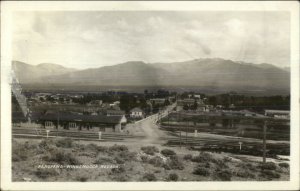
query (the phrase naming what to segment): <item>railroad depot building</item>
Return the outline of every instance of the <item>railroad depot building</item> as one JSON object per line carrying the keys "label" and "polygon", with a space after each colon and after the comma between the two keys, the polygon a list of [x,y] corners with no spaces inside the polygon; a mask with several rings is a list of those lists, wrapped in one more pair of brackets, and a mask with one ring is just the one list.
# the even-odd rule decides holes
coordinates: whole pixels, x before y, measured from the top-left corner
{"label": "railroad depot building", "polygon": [[42,126],[47,129],[54,129],[59,128],[57,129],[79,130],[99,131],[106,132],[121,132],[123,127],[126,122],[126,120],[125,116],[117,116],[95,115],[85,115],[76,113],[54,112],[48,112],[41,116],[39,121]]}

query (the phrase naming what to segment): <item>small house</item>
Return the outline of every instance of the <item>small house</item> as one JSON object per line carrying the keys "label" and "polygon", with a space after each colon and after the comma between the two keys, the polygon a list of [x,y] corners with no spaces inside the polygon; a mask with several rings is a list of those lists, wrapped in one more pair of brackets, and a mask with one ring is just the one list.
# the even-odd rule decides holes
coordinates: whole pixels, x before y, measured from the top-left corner
{"label": "small house", "polygon": [[133,118],[143,118],[144,117],[144,113],[143,110],[137,107],[130,110],[130,117]]}

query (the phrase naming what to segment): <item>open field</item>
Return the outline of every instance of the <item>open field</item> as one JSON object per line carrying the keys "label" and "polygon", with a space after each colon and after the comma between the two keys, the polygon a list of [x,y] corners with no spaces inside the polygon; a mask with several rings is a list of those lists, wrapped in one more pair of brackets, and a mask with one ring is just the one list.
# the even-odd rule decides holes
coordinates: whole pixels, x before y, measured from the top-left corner
{"label": "open field", "polygon": [[[132,143],[125,143],[122,145],[109,142],[96,142],[74,141],[70,139],[59,139],[28,140],[24,139],[13,139],[12,159],[13,165],[13,181],[119,181],[227,181],[234,180],[238,181],[253,180],[269,181],[270,180],[289,180],[289,163],[284,161],[274,160],[265,164],[260,163],[257,157],[245,157],[238,155],[223,153],[198,152],[185,149],[151,146],[138,146]],[[78,167],[85,165],[90,167],[82,168]],[[51,167],[45,165],[57,165]]]}

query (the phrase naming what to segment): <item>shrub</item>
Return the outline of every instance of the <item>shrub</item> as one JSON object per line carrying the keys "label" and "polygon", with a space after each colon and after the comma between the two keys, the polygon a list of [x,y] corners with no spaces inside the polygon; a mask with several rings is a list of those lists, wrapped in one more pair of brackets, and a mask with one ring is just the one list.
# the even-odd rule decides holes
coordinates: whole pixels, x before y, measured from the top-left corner
{"label": "shrub", "polygon": [[117,144],[114,145],[110,147],[109,146],[109,150],[115,152],[128,151],[128,150],[127,146],[123,145],[115,145]]}
{"label": "shrub", "polygon": [[193,174],[204,176],[209,176],[210,174],[209,169],[199,166],[198,166],[194,169]]}
{"label": "shrub", "polygon": [[122,165],[117,168],[113,168],[112,167],[111,172],[115,174],[124,173],[126,171],[123,165]]}
{"label": "shrub", "polygon": [[276,164],[273,162],[267,162],[265,163],[261,163],[260,166],[262,170],[276,170]]}
{"label": "shrub", "polygon": [[223,181],[230,181],[232,176],[232,172],[228,170],[219,170],[217,173],[217,177]]}
{"label": "shrub", "polygon": [[77,159],[72,153],[68,153],[63,151],[58,150],[54,150],[49,153],[51,154],[46,155],[43,159],[49,162],[57,162],[59,164],[63,164],[76,165],[81,163],[77,160]]}
{"label": "shrub", "polygon": [[143,177],[144,180],[149,181],[156,181],[157,179],[153,173],[146,173]]}
{"label": "shrub", "polygon": [[185,154],[183,158],[186,160],[190,160],[194,157],[190,154],[187,154],[186,156]]}
{"label": "shrub", "polygon": [[142,161],[144,162],[148,162],[149,160],[150,159],[146,156],[142,155],[141,158]]}
{"label": "shrub", "polygon": [[283,168],[289,168],[290,164],[289,166],[289,163],[279,163],[278,165]]}
{"label": "shrub", "polygon": [[163,167],[167,170],[173,169],[176,170],[182,170],[184,169],[184,165],[183,164],[176,155],[175,156],[171,156],[169,160],[168,160],[166,164],[163,165]]}
{"label": "shrub", "polygon": [[178,181],[179,177],[176,173],[171,173],[170,175],[169,173],[168,180],[171,181]]}
{"label": "shrub", "polygon": [[24,149],[23,146],[19,145],[13,145],[12,150],[12,160],[13,162],[24,161],[28,159],[28,155],[27,150]]}
{"label": "shrub", "polygon": [[157,156],[152,158],[149,160],[149,163],[157,167],[160,167],[164,165],[164,162],[162,158]]}
{"label": "shrub", "polygon": [[98,164],[102,165],[103,164],[115,164],[116,162],[116,161],[109,157],[102,157],[104,156],[97,158],[95,162],[94,163],[94,164]]}
{"label": "shrub", "polygon": [[115,160],[117,164],[124,164],[125,162],[125,160],[121,158],[117,157],[115,157],[114,160]]}
{"label": "shrub", "polygon": [[239,171],[235,174],[239,177],[246,178],[255,178],[255,175],[247,170],[243,169]]}
{"label": "shrub", "polygon": [[76,180],[82,182],[86,182],[88,179],[88,177],[84,176],[80,176],[76,177]]}
{"label": "shrub", "polygon": [[124,182],[128,181],[129,178],[128,175],[124,174],[117,174],[117,176],[113,177],[113,181],[114,180],[118,182]]}
{"label": "shrub", "polygon": [[54,143],[52,139],[43,139],[39,144],[38,146],[42,149],[48,150],[49,149],[54,145]]}
{"label": "shrub", "polygon": [[98,151],[101,152],[106,152],[110,149],[108,147],[102,146],[97,146]]}
{"label": "shrub", "polygon": [[269,180],[271,180],[275,178],[276,178],[276,179],[281,177],[280,174],[277,173],[271,170],[266,170],[262,171],[262,172],[261,176]]}
{"label": "shrub", "polygon": [[87,145],[86,144],[85,149],[90,151],[97,152],[98,150],[98,146],[96,144],[92,143],[91,143]]}
{"label": "shrub", "polygon": [[161,152],[161,154],[167,157],[172,156],[177,154],[173,151],[174,150],[167,149],[163,149]]}
{"label": "shrub", "polygon": [[57,147],[68,148],[72,148],[73,144],[73,140],[70,138],[60,138],[62,139],[58,139],[55,144],[56,144]]}
{"label": "shrub", "polygon": [[118,152],[117,157],[124,160],[129,161],[131,161],[136,160],[137,154],[134,152],[124,151],[120,151],[122,152]]}
{"label": "shrub", "polygon": [[154,154],[159,152],[159,149],[157,147],[153,146],[144,146],[146,147],[141,147],[141,150],[145,153],[149,155],[154,155]]}
{"label": "shrub", "polygon": [[35,175],[39,178],[44,179],[50,177],[57,176],[59,173],[54,169],[38,169],[35,173]]}
{"label": "shrub", "polygon": [[210,153],[205,152],[201,152],[201,153],[198,154],[200,155],[192,157],[191,161],[200,163],[205,162],[211,161],[215,161]]}

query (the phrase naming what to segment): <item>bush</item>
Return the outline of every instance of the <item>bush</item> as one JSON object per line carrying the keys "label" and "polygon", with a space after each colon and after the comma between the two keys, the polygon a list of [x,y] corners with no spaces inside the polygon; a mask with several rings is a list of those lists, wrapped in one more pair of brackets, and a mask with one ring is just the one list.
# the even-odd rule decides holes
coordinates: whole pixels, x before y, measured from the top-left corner
{"label": "bush", "polygon": [[142,155],[141,158],[142,162],[148,162],[149,160],[150,159],[146,156]]}
{"label": "bush", "polygon": [[127,146],[123,145],[115,145],[117,144],[114,145],[110,147],[109,146],[109,150],[115,152],[128,151],[128,150]]}
{"label": "bush", "polygon": [[232,172],[228,170],[220,170],[217,172],[217,176],[220,180],[225,181],[230,181],[232,177]]}
{"label": "bush", "polygon": [[239,177],[246,178],[255,178],[255,175],[247,170],[243,169],[239,171],[235,174]]}
{"label": "bush", "polygon": [[90,151],[97,152],[98,150],[98,146],[96,144],[92,143],[91,143],[87,145],[86,144],[85,149]]}
{"label": "bush", "polygon": [[194,169],[193,174],[204,176],[209,176],[210,174],[209,169],[199,166],[198,166]]}
{"label": "bush", "polygon": [[76,180],[82,182],[86,182],[88,179],[88,177],[84,176],[80,176],[76,177]]}
{"label": "bush", "polygon": [[185,154],[183,158],[186,160],[190,160],[194,157],[190,154],[187,154],[186,156]]}
{"label": "bush", "polygon": [[81,164],[73,154],[58,150],[54,150],[49,153],[51,154],[46,155],[43,159],[49,162],[55,162],[59,164],[75,165],[80,164]]}
{"label": "bush", "polygon": [[122,165],[117,168],[112,168],[111,172],[115,174],[124,173],[126,171],[123,165]]}
{"label": "bush", "polygon": [[154,155],[154,154],[159,152],[159,149],[157,147],[153,146],[144,146],[146,147],[141,147],[141,150],[145,153],[149,155]]}
{"label": "bush", "polygon": [[169,173],[168,180],[171,181],[178,181],[179,177],[176,173],[171,173],[170,175]]}
{"label": "bush", "polygon": [[164,162],[162,158],[157,156],[152,158],[149,160],[149,163],[157,167],[160,167],[164,165]]}
{"label": "bush", "polygon": [[191,161],[194,162],[202,163],[203,162],[214,161],[215,163],[215,159],[213,159],[212,155],[209,153],[205,152],[201,152],[201,153],[198,154],[200,155],[192,157]]}
{"label": "bush", "polygon": [[176,155],[175,156],[171,156],[169,160],[168,160],[166,164],[163,165],[163,167],[167,170],[172,170],[170,169],[178,170],[182,170],[184,169],[184,165],[183,164]]}
{"label": "bush", "polygon": [[287,163],[279,163],[278,165],[283,168],[289,168],[290,165]]}
{"label": "bush", "polygon": [[12,160],[13,162],[26,161],[28,159],[28,155],[27,150],[26,151],[22,145],[13,145],[12,150]]}
{"label": "bush", "polygon": [[73,144],[73,140],[70,138],[60,138],[62,139],[58,139],[55,144],[56,144],[57,147],[68,148],[72,148]]}
{"label": "bush", "polygon": [[276,164],[273,162],[267,162],[265,163],[261,163],[260,166],[262,170],[276,170]]}
{"label": "bush", "polygon": [[35,175],[39,178],[44,179],[50,177],[57,176],[59,173],[54,169],[38,169],[35,173]]}
{"label": "bush", "polygon": [[173,151],[174,150],[167,149],[163,149],[161,152],[161,154],[167,157],[172,156],[177,154]]}
{"label": "bush", "polygon": [[125,162],[125,160],[121,158],[117,157],[115,157],[114,160],[115,160],[117,164],[124,164]]}
{"label": "bush", "polygon": [[134,152],[124,151],[120,151],[122,152],[117,153],[117,157],[126,161],[135,161],[137,157],[137,154]]}
{"label": "bush", "polygon": [[281,177],[280,174],[277,173],[271,170],[266,170],[262,171],[262,172],[261,176],[269,180],[271,180],[275,178],[276,178],[276,179]]}
{"label": "bush", "polygon": [[54,144],[54,143],[52,139],[44,139],[39,143],[39,147],[42,149],[47,150],[51,148]]}
{"label": "bush", "polygon": [[112,159],[113,158],[107,157],[102,157],[104,156],[97,158],[95,162],[93,163],[96,164],[100,164],[98,165],[107,164],[114,164],[117,162]]}
{"label": "bush", "polygon": [[146,173],[143,177],[144,180],[149,181],[156,181],[157,179],[153,173]]}

